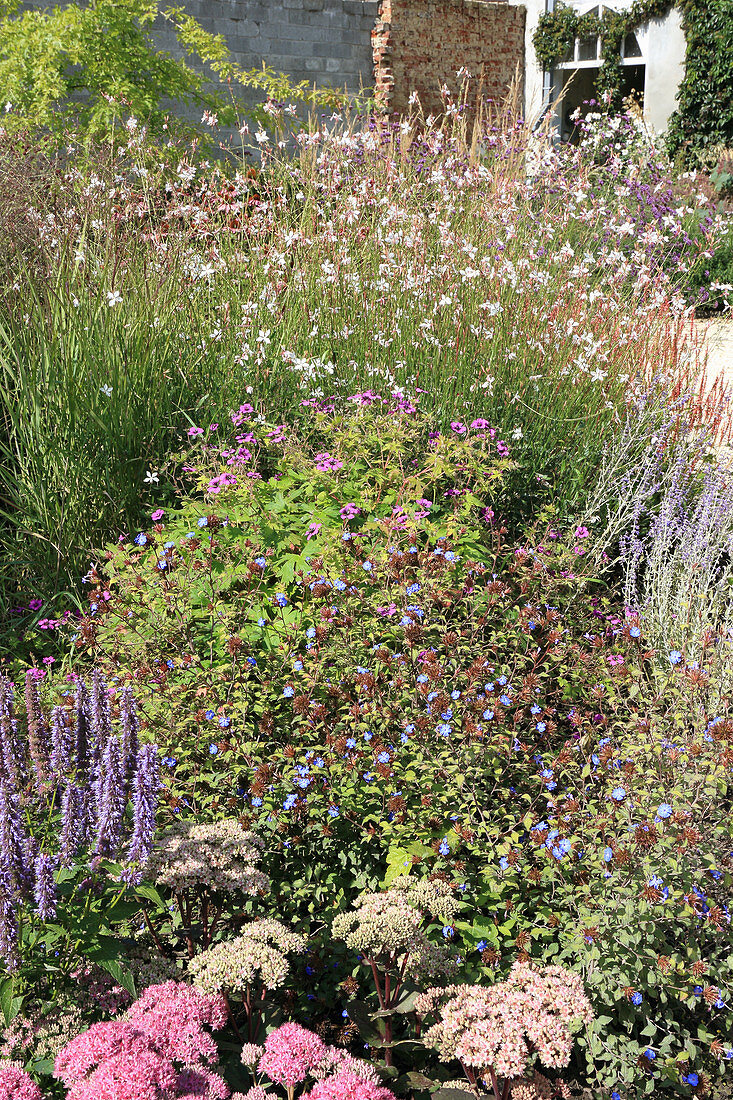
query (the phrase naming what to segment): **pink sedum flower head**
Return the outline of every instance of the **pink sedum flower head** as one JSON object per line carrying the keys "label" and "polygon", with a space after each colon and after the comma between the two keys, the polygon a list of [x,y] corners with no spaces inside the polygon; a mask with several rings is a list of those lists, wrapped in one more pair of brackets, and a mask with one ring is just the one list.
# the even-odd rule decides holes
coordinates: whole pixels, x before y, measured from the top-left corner
{"label": "pink sedum flower head", "polygon": [[289,1089],[305,1080],[326,1056],[327,1048],[319,1036],[294,1022],[284,1024],[268,1035],[264,1045],[264,1053],[259,1062],[258,1073],[265,1074],[277,1083]]}
{"label": "pink sedum flower head", "polygon": [[501,1077],[518,1078],[524,1076],[530,1052],[534,1050],[545,1067],[558,1068],[568,1065],[574,1042],[568,1025],[573,1021],[591,1022],[592,1010],[579,976],[557,966],[549,966],[537,971],[527,964],[515,963],[506,982],[487,987],[465,985],[431,990],[417,997],[415,1007],[420,1014],[433,1014],[438,1021],[424,1033],[424,1043],[437,1051],[443,1062],[457,1060],[482,1076],[492,1070]]}
{"label": "pink sedum flower head", "polygon": [[367,1080],[360,1076],[348,1070],[343,1070],[316,1084],[311,1092],[305,1096],[302,1100],[395,1100],[394,1094],[391,1090]]}
{"label": "pink sedum flower head", "polygon": [[227,1017],[225,1000],[221,995],[204,993],[195,987],[182,982],[169,981],[162,984],[149,987],[132,1006],[126,1017],[155,1042],[157,1048],[167,1057],[182,1063],[186,1067],[199,1066],[202,1062],[210,1064],[217,1059],[217,1046],[211,1035],[202,1029],[204,1024],[216,1028],[224,1027]]}
{"label": "pink sedum flower head", "polygon": [[19,1066],[13,1063],[0,1065],[0,1100],[42,1100],[41,1090],[28,1074]]}

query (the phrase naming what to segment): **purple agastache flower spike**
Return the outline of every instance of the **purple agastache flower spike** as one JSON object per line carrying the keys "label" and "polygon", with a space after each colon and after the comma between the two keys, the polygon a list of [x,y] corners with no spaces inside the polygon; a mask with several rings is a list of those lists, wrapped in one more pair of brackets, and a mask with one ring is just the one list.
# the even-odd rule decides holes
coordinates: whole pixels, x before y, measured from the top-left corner
{"label": "purple agastache flower spike", "polygon": [[95,847],[95,854],[101,856],[114,856],[119,848],[125,805],[127,800],[125,779],[123,774],[119,741],[117,737],[109,737],[100,769],[99,789],[101,796],[97,805],[97,814],[98,828]]}
{"label": "purple agastache flower spike", "polygon": [[30,669],[26,672],[25,681],[25,698],[27,717],[28,741],[30,755],[34,766],[38,783],[42,785],[48,782],[50,777],[48,743],[48,730],[46,720],[40,705],[37,682],[38,675],[36,669]]}
{"label": "purple agastache flower spike", "polygon": [[11,901],[16,900],[28,890],[32,880],[27,864],[27,837],[23,827],[16,792],[5,782],[0,779],[0,880],[3,885],[5,894]]}
{"label": "purple agastache flower spike", "polygon": [[56,892],[56,885],[54,875],[54,861],[50,855],[41,852],[35,859],[35,879],[34,896],[36,904],[36,911],[43,921],[55,918],[57,901]]}
{"label": "purple agastache flower spike", "polygon": [[83,791],[74,783],[67,782],[62,798],[61,813],[60,854],[64,863],[70,863],[78,851],[86,835],[86,802]]}
{"label": "purple agastache flower spike", "polygon": [[86,686],[80,681],[77,685],[75,704],[74,732],[75,736],[75,761],[77,776],[82,782],[88,774],[90,765],[89,755],[90,743],[89,695]]}
{"label": "purple agastache flower spike", "polygon": [[93,674],[90,704],[92,724],[95,742],[99,749],[100,756],[102,755],[112,731],[110,708],[106,682],[99,670],[95,669]]}
{"label": "purple agastache flower spike", "polygon": [[127,781],[131,781],[137,758],[139,739],[139,725],[137,715],[137,706],[131,688],[127,685],[122,692],[120,704],[120,717],[122,729],[122,762],[123,772]]}
{"label": "purple agastache flower spike", "polygon": [[157,746],[148,744],[141,747],[137,754],[133,798],[134,822],[133,831],[127,854],[129,861],[144,864],[148,859],[154,839],[159,786],[159,762]]}
{"label": "purple agastache flower spike", "polygon": [[69,721],[69,713],[66,707],[54,707],[51,716],[51,769],[55,779],[59,780],[71,767],[74,737]]}
{"label": "purple agastache flower spike", "polygon": [[3,776],[17,787],[21,782],[23,761],[17,734],[17,724],[14,714],[13,700],[14,696],[14,687],[11,681],[5,678],[0,678],[0,764]]}
{"label": "purple agastache flower spike", "polygon": [[6,969],[11,971],[17,969],[18,965],[17,949],[18,929],[15,904],[7,898],[0,898],[0,956],[4,959]]}

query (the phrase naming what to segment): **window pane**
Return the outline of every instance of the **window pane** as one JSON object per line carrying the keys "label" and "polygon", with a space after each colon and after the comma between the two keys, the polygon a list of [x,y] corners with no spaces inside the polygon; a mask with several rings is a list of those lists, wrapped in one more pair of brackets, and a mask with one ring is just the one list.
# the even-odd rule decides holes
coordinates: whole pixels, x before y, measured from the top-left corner
{"label": "window pane", "polygon": [[642,52],[635,34],[629,32],[624,39],[622,49],[622,56],[626,58],[638,57],[642,57]]}
{"label": "window pane", "polygon": [[578,55],[578,61],[596,60],[598,56],[598,40],[596,36],[586,38],[579,40]]}

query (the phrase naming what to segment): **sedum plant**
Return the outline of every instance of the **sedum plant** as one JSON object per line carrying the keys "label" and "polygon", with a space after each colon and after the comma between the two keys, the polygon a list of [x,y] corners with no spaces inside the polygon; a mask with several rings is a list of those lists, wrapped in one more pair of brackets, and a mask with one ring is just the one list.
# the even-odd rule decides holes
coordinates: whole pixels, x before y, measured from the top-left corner
{"label": "sedum plant", "polygon": [[592,1022],[593,1013],[579,976],[559,966],[548,966],[540,970],[523,963],[515,963],[506,981],[487,987],[467,985],[450,986],[446,989],[432,989],[416,998],[416,1010],[422,1015],[433,1016],[435,1021],[424,1034],[424,1045],[436,1049],[442,1062],[459,1061],[473,1092],[483,1086],[489,1089],[493,1100],[508,1100],[513,1082],[525,1077],[533,1054],[547,1067],[560,1068],[569,1064],[573,1043],[572,1029],[575,1024]]}
{"label": "sedum plant", "polygon": [[[226,819],[210,823],[177,822],[162,834],[144,870],[156,889],[147,891],[148,899],[159,902],[159,913],[170,911],[160,893],[173,898],[174,914],[168,929],[173,936],[181,932],[189,959],[199,950],[208,948],[221,926],[233,919],[232,905],[248,896],[261,897],[270,891],[270,879],[255,865],[261,860],[265,845],[257,835],[242,828],[236,820]],[[160,928],[156,928],[151,912],[146,908],[146,921],[159,949],[163,950]]]}
{"label": "sedum plant", "polygon": [[[440,978],[453,972],[457,964],[447,946],[431,943],[424,929],[425,922],[437,918],[446,924],[458,912],[460,905],[452,895],[451,887],[440,881],[414,881],[402,875],[384,892],[362,894],[356,901],[351,911],[340,914],[333,920],[332,931],[334,938],[343,939],[348,947],[359,953],[362,964],[371,971],[377,996],[386,1064],[392,1066],[393,1013],[411,1011],[414,998],[410,996],[405,983]],[[352,1003],[350,1011],[364,1020],[363,1005]]]}
{"label": "sedum plant", "polygon": [[283,985],[290,971],[288,955],[303,953],[306,947],[305,938],[273,919],[261,919],[244,926],[240,935],[234,939],[213,945],[192,960],[188,968],[196,986],[207,993],[221,993],[226,1004],[230,1021],[237,1037],[242,1036],[232,1004],[232,999],[240,1002],[246,1021],[246,1036],[251,1043],[257,1037],[262,1021],[262,1011],[267,993]]}

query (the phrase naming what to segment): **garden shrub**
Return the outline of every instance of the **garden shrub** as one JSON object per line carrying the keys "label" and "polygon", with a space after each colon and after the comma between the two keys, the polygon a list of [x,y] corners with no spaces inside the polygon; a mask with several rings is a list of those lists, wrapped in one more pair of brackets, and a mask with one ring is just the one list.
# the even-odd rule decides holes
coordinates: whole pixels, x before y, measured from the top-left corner
{"label": "garden shrub", "polygon": [[[222,429],[210,430],[193,465],[205,495],[185,494],[177,507],[154,512],[152,527],[113,546],[89,576],[89,614],[79,623],[76,647],[113,677],[144,690],[144,730],[165,745],[166,804],[174,814],[235,815],[266,839],[273,911],[305,930],[347,905],[357,893],[408,874],[436,876],[459,887],[466,908],[442,929],[460,950],[468,980],[501,972],[513,958],[567,966],[583,975],[597,1018],[578,1038],[571,1071],[598,1087],[646,1093],[680,1089],[684,1073],[722,1073],[731,1018],[727,893],[730,882],[731,725],[725,698],[714,715],[705,708],[708,670],[676,651],[657,656],[645,643],[641,621],[583,570],[591,535],[583,525],[560,531],[548,520],[522,545],[506,545],[494,498],[513,459],[485,421],[431,433],[429,420],[404,401],[388,412],[364,395],[347,410],[313,411],[315,440],[300,444],[294,431],[250,421],[246,406],[234,414],[236,440],[214,443]],[[293,1002],[302,1021],[329,1019],[335,1029],[346,958],[336,955],[333,970],[316,938]]]}

